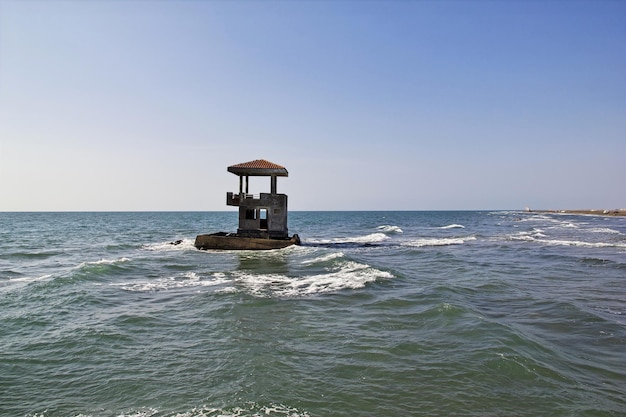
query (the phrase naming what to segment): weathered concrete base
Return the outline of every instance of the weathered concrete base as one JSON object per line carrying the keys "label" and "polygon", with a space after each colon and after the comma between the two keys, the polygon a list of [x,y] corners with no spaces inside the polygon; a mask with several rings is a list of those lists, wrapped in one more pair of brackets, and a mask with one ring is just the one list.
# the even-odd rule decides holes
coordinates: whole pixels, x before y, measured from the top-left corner
{"label": "weathered concrete base", "polygon": [[256,238],[239,236],[234,233],[218,232],[218,233],[198,235],[194,244],[196,248],[203,250],[215,249],[224,250],[267,250],[284,248],[293,245],[300,245],[300,238],[296,233],[290,238],[278,239],[260,238]]}

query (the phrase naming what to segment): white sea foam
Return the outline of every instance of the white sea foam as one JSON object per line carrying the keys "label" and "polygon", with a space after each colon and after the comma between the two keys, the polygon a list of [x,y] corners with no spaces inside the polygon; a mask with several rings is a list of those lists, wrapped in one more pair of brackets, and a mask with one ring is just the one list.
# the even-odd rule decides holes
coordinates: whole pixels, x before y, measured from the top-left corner
{"label": "white sea foam", "polygon": [[536,238],[542,238],[547,237],[547,236],[544,231],[544,230],[538,228],[534,228],[530,233],[530,235]]}
{"label": "white sea foam", "polygon": [[532,236],[532,232],[523,231],[525,232],[521,232],[508,236],[507,239],[508,239],[516,241],[533,241],[537,240],[536,237]]}
{"label": "white sea foam", "polygon": [[334,252],[328,254],[317,257],[313,259],[311,259],[305,260],[300,263],[305,264],[309,264],[322,263],[330,261],[335,259],[342,258],[346,255],[345,254],[341,252]]}
{"label": "white sea foam", "polygon": [[113,265],[130,261],[130,259],[125,257],[115,259],[102,259],[95,261],[82,262],[79,264],[70,268],[63,274],[46,274],[38,276],[32,276],[12,278],[6,281],[9,284],[16,284],[15,286],[11,285],[6,287],[9,289],[22,287],[18,284],[28,284],[34,282],[48,280],[54,276],[59,277],[70,271],[74,271],[96,267],[102,265]]}
{"label": "white sea foam", "polygon": [[507,236],[507,239],[511,240],[532,241],[547,237],[543,230],[538,228],[534,228],[530,231],[520,231],[515,234]]}
{"label": "white sea foam", "polygon": [[364,244],[369,243],[377,243],[382,242],[389,239],[389,237],[383,233],[375,233],[362,236],[340,238],[326,239],[309,239],[305,240],[305,243],[318,244],[339,244],[360,243]]}
{"label": "white sea foam", "polygon": [[[143,409],[132,411],[131,412],[118,415],[117,417],[151,417],[155,416],[159,414],[159,410],[152,408],[143,408]],[[86,416],[80,415],[76,417],[88,417]]]}
{"label": "white sea foam", "polygon": [[52,277],[52,274],[46,274],[41,276],[35,277],[26,277],[11,278],[7,281],[13,283],[22,282],[31,282],[42,281]]}
{"label": "white sea foam", "polygon": [[534,215],[536,216],[524,217],[519,220],[522,222],[540,222],[547,226],[550,224],[552,225],[547,228],[554,229],[558,229],[562,228],[571,229],[577,229],[582,225],[586,225],[586,222],[578,222],[574,223],[569,219],[564,221],[563,218],[555,218],[550,216],[540,215]]}
{"label": "white sea foam", "polygon": [[187,239],[181,239],[179,243],[175,243],[179,240],[174,241],[162,242],[147,244],[143,245],[144,249],[152,251],[175,251],[196,250],[195,245],[194,247],[195,240],[186,238]]}
{"label": "white sea foam", "polygon": [[[310,417],[310,413],[280,404],[272,404],[262,406],[254,402],[250,402],[241,407],[234,407],[231,409],[222,409],[209,406],[202,406],[186,411],[176,413],[174,417],[258,417],[262,416],[291,417]],[[163,415],[161,411],[155,408],[148,407],[144,407],[136,410],[127,411],[121,414],[116,414],[117,417],[151,417]],[[47,417],[48,413],[45,411],[40,414],[33,414],[32,417]],[[76,417],[95,417],[91,414],[85,414],[81,413],[73,416]]]}
{"label": "white sea foam", "polygon": [[110,285],[119,287],[127,291],[149,292],[154,291],[160,291],[192,287],[208,287],[220,285],[230,282],[223,273],[215,273],[210,278],[202,279],[196,272],[188,272],[180,276],[159,278],[157,279],[145,279],[127,282],[113,283]]}
{"label": "white sea foam", "polygon": [[368,265],[348,260],[336,269],[327,273],[296,277],[279,274],[258,274],[241,271],[233,273],[235,286],[223,289],[222,292],[228,292],[238,289],[260,297],[294,297],[336,292],[342,290],[363,288],[366,284],[379,279],[390,279],[394,277],[391,273],[379,270]]}
{"label": "white sea foam", "polygon": [[534,238],[534,239],[546,237],[547,236],[542,229],[535,228],[530,231],[525,231],[519,232],[513,237],[519,237],[523,239],[526,237]]}
{"label": "white sea foam", "polygon": [[548,219],[547,222],[552,224],[552,226],[549,226],[548,229],[579,229],[581,225],[582,226],[586,225],[588,223],[583,222],[579,222],[575,223],[570,221],[566,221],[558,219]]}
{"label": "white sea foam", "polygon": [[101,259],[97,261],[90,261],[81,263],[78,267],[84,266],[87,265],[111,265],[119,263],[129,262],[130,260],[129,258],[123,257],[122,258],[114,259]]}
{"label": "white sea foam", "polygon": [[231,409],[221,409],[208,406],[204,406],[190,410],[191,411],[176,414],[176,417],[249,417],[270,416],[293,417],[310,417],[309,413],[281,404],[260,405],[254,402],[250,402],[241,407],[235,407]]}
{"label": "white sea foam", "polygon": [[476,238],[472,236],[467,237],[457,238],[424,238],[407,241],[401,243],[402,246],[413,247],[443,246],[454,245],[458,245],[463,244],[467,242],[476,240]]}
{"label": "white sea foam", "polygon": [[616,243],[606,242],[589,242],[581,241],[559,240],[553,240],[539,239],[536,241],[550,245],[567,246],[574,246],[592,248],[617,247],[615,248],[626,248],[626,243],[622,243],[614,242]]}
{"label": "white sea foam", "polygon": [[400,227],[393,225],[382,225],[375,228],[383,233],[403,233],[403,231]]}
{"label": "white sea foam", "polygon": [[621,232],[613,229],[607,228],[592,228],[587,231],[594,233],[616,234],[624,234]]}
{"label": "white sea foam", "polygon": [[465,228],[465,226],[458,224],[450,224],[450,225],[439,227],[439,229],[448,229],[461,228]]}
{"label": "white sea foam", "polygon": [[52,273],[34,277],[31,276],[27,277],[22,277],[10,278],[5,281],[0,281],[0,291],[5,291],[9,292],[15,289],[21,288],[33,282],[44,281],[52,277]]}
{"label": "white sea foam", "polygon": [[521,232],[516,234],[508,236],[507,239],[511,240],[535,242],[548,245],[559,246],[572,246],[592,248],[614,247],[619,248],[626,248],[626,243],[618,242],[590,242],[574,240],[552,239],[545,239],[545,235],[540,233],[526,232]]}
{"label": "white sea foam", "polygon": [[122,263],[129,262],[130,258],[123,257],[116,259],[101,259],[96,261],[92,261],[82,262],[74,267],[73,270],[89,269],[93,269],[96,267],[106,265],[114,265]]}
{"label": "white sea foam", "polygon": [[540,221],[543,222],[556,222],[560,221],[549,216],[542,214],[535,214],[527,217],[525,216],[520,218],[518,221],[520,221],[527,222],[525,221],[532,222]]}

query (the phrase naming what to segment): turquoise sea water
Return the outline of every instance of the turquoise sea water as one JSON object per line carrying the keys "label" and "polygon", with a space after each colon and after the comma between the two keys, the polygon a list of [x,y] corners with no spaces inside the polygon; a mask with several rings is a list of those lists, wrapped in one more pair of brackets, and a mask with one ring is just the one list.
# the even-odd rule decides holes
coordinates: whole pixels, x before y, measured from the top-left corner
{"label": "turquoise sea water", "polygon": [[299,233],[304,246],[266,252],[197,251],[192,245],[196,233],[236,230],[236,213],[0,213],[0,416],[409,416],[626,416],[626,218],[505,212],[290,212],[290,233]]}

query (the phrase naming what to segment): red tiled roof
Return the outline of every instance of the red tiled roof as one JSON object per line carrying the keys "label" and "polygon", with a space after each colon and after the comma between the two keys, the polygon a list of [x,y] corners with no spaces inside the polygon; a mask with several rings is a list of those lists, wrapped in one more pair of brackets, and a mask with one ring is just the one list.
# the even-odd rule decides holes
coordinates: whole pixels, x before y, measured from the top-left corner
{"label": "red tiled roof", "polygon": [[251,161],[230,166],[229,168],[234,168],[255,169],[286,169],[282,166],[263,159],[258,159],[260,160],[255,160]]}
{"label": "red tiled roof", "polygon": [[226,169],[230,172],[242,176],[288,176],[288,172],[286,168],[280,165],[264,160],[260,159],[230,166]]}

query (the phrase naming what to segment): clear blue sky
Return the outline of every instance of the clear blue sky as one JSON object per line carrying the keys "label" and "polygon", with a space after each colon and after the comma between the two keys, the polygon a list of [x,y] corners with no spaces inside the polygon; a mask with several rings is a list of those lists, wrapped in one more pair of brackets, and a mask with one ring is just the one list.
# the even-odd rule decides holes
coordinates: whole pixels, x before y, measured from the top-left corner
{"label": "clear blue sky", "polygon": [[[626,208],[626,1],[462,1],[458,2],[400,1],[288,1],[28,1],[0,0],[0,211],[41,210],[226,210],[225,193],[238,190],[238,178],[226,171],[226,166],[261,158],[286,166],[291,176],[279,179],[278,190],[288,194],[292,210],[427,210],[555,208]],[[252,192],[269,191],[269,180],[252,182]]]}

